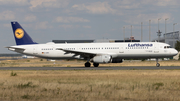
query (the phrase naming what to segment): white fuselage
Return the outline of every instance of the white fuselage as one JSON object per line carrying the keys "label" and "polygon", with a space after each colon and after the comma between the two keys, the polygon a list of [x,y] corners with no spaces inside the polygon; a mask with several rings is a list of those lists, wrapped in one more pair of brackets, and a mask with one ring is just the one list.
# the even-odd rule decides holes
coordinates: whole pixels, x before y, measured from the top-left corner
{"label": "white fuselage", "polygon": [[71,43],[55,44],[51,43],[47,44],[40,44],[24,45],[12,46],[10,47],[18,48],[23,48],[24,50],[25,51],[13,50],[10,48],[8,49],[10,50],[18,52],[23,54],[36,56],[39,57],[53,59],[75,59],[73,58],[80,59],[85,59],[80,56],[81,55],[76,55],[73,53],[68,53],[62,50],[58,50],[58,48],[75,51],[83,53],[83,52],[86,53],[100,54],[111,55],[113,59],[114,58],[119,58],[123,59],[128,58],[160,58],[171,57],[177,54],[177,51],[174,49],[169,47],[169,45],[164,43],[152,42],[131,42],[127,43]]}

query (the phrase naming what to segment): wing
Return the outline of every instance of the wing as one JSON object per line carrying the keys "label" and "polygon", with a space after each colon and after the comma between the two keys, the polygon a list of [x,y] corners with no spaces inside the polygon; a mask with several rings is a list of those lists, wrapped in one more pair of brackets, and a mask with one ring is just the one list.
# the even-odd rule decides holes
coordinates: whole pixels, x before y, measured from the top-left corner
{"label": "wing", "polygon": [[56,50],[61,50],[67,53],[64,54],[74,53],[76,55],[74,56],[80,55],[82,57],[86,58],[90,58],[90,59],[97,55],[110,54],[108,53],[103,53],[93,52],[81,51],[73,50],[69,50],[61,48],[56,48]]}
{"label": "wing", "polygon": [[6,47],[4,48],[8,48],[8,50],[19,52],[23,52],[25,49],[21,47]]}

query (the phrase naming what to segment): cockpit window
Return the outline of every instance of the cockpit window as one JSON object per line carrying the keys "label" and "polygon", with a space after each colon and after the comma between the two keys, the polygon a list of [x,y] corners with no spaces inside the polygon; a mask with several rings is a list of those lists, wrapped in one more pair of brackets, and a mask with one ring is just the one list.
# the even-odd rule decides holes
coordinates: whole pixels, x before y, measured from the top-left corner
{"label": "cockpit window", "polygon": [[171,48],[171,46],[164,46],[164,49],[169,48]]}

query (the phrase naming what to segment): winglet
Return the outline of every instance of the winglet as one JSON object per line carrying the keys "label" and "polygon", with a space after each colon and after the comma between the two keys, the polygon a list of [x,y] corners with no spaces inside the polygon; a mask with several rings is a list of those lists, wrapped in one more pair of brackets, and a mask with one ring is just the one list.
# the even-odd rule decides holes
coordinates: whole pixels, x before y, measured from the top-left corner
{"label": "winglet", "polygon": [[34,42],[33,41],[31,38],[21,26],[19,23],[14,21],[15,22],[11,22],[12,27],[14,35],[16,41],[16,45],[23,45],[32,44],[36,44],[38,43]]}

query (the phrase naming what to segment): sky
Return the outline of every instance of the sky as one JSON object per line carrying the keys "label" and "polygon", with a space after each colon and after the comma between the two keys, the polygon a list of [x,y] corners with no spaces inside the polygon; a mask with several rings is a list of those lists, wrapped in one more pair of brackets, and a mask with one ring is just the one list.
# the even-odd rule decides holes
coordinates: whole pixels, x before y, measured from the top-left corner
{"label": "sky", "polygon": [[123,40],[124,36],[123,28],[125,31],[125,37],[131,37],[131,24],[132,26],[132,34],[137,40],[141,40],[141,23],[143,23],[143,41],[148,43],[149,39],[149,21],[151,21],[150,26],[151,40],[157,38],[158,24],[159,21],[159,29],[165,34],[165,18],[166,20],[167,32],[173,32],[173,23],[178,23],[174,26],[176,32],[180,30],[180,0],[0,0],[0,53],[14,53],[4,47],[9,46],[16,45],[11,26],[10,21],[18,21],[21,25],[32,38],[34,42],[41,43],[45,43],[50,42],[53,40],[69,40],[108,39],[116,39]]}

